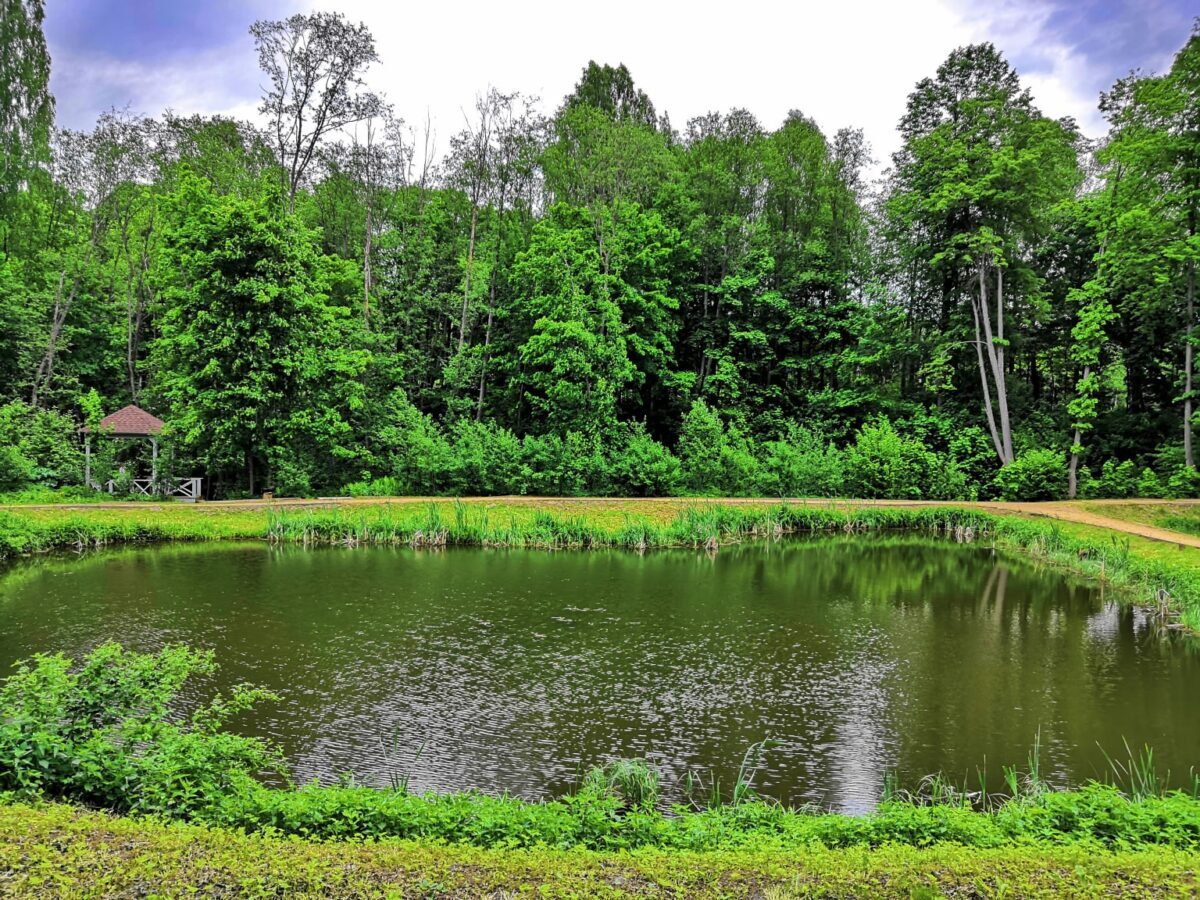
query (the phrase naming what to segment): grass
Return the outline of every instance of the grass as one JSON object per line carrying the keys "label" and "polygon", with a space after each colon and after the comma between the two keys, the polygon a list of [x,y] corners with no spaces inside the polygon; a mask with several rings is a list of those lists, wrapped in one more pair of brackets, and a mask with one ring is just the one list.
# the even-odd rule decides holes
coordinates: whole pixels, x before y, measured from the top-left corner
{"label": "grass", "polygon": [[1105,581],[1123,590],[1128,598],[1174,612],[1186,627],[1200,632],[1200,552],[1094,526],[987,512],[965,506],[801,505],[724,502],[691,503],[613,500],[573,501],[496,499],[475,501],[372,502],[325,506],[177,505],[90,509],[12,507],[0,511],[0,559],[61,549],[79,550],[134,543],[243,539],[352,546],[375,543],[438,547],[446,545],[551,549],[623,548],[638,551],[667,547],[717,548],[726,544],[790,533],[908,530],[960,539],[985,540]]}
{"label": "grass", "polygon": [[[664,815],[652,806],[658,785],[654,773],[627,761],[593,775],[592,798],[537,803],[471,794],[429,796],[348,786],[278,790],[264,787],[217,797],[191,825],[112,816],[57,804],[0,803],[0,896],[56,896],[225,894],[243,896],[514,896],[532,891],[551,896],[755,896],[764,898],[890,896],[1195,896],[1200,835],[1200,799],[1164,791],[1148,755],[1127,752],[1128,759],[1109,761],[1125,790],[1093,784],[1078,791],[1043,791],[1036,768],[1009,778],[1015,800],[980,806],[941,779],[884,804],[872,816],[844,817],[738,799],[701,811]],[[264,539],[299,543],[449,545],[561,548],[686,546],[703,548],[797,532],[919,531],[947,539],[985,541],[1108,580],[1138,596],[1163,589],[1193,628],[1200,624],[1200,573],[1167,544],[1154,554],[1105,529],[944,507],[622,504],[552,507],[492,501],[389,504],[318,508],[210,506],[0,511],[0,555],[170,540]],[[755,763],[749,752],[743,768],[751,782]]]}
{"label": "grass", "polygon": [[0,806],[0,894],[17,897],[178,896],[299,897],[518,897],[760,897],[769,900],[804,897],[847,898],[872,897],[1192,897],[1198,886],[1195,854],[1166,848],[1109,851],[1089,846],[977,848],[948,844],[924,847],[753,849],[707,853],[646,851],[491,850],[414,841],[330,843],[115,817],[58,804]]}

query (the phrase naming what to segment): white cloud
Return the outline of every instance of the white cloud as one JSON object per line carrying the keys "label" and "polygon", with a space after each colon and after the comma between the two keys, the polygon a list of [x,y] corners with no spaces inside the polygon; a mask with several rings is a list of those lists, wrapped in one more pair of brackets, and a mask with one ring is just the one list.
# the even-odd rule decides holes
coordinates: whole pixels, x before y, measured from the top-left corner
{"label": "white cloud", "polygon": [[56,117],[60,125],[83,129],[89,128],[100,113],[110,108],[128,108],[132,113],[154,116],[169,108],[180,114],[223,114],[252,119],[257,116],[258,74],[251,41],[248,36],[243,45],[190,54],[166,64],[117,59],[97,54],[53,54],[51,87],[57,102]]}
{"label": "white cloud", "polygon": [[879,159],[895,150],[895,127],[914,82],[932,72],[951,49],[973,37],[961,16],[940,0],[876,3],[693,2],[689,3],[619,0],[585,6],[542,0],[516,0],[506,3],[401,4],[356,0],[341,0],[336,9],[372,28],[382,60],[369,79],[374,88],[384,91],[410,124],[422,123],[428,110],[444,149],[449,136],[463,126],[462,110],[471,106],[475,94],[491,86],[540,96],[547,111],[553,110],[574,85],[587,61],[628,65],[637,83],[679,128],[692,116],[741,106],[750,109],[766,127],[777,127],[792,108],[812,116],[830,134],[842,126],[862,126]]}
{"label": "white cloud", "polygon": [[[745,106],[768,128],[776,127],[792,108],[813,117],[829,135],[842,126],[863,127],[881,169],[897,146],[896,125],[915,82],[932,73],[954,47],[990,39],[1015,63],[1046,114],[1074,116],[1088,135],[1102,133],[1095,84],[1107,84],[1131,65],[1162,62],[1088,60],[1050,32],[1048,7],[1025,0],[997,0],[983,8],[966,0],[906,0],[902,2],[781,3],[764,0],[677,2],[618,0],[584,6],[540,0],[406,4],[368,0],[300,0],[315,8],[335,7],[352,19],[365,21],[375,36],[382,61],[369,75],[370,86],[385,93],[410,125],[422,125],[429,114],[441,151],[463,123],[463,112],[487,86],[541,96],[545,111],[552,111],[572,88],[587,60],[628,65],[638,84],[679,128],[695,115]],[[59,98],[60,122],[85,127],[104,107],[129,105],[134,112],[156,114],[168,106],[181,113],[220,113],[255,119],[260,79],[249,34],[230,46],[187,55],[163,65],[101,57],[55,58],[53,87]],[[1168,27],[1166,14],[1155,27]]]}

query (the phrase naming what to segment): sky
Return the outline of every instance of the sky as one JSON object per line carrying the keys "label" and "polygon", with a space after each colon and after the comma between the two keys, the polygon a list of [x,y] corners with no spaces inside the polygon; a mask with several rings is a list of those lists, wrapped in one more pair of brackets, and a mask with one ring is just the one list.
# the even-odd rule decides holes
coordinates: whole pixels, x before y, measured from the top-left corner
{"label": "sky", "polygon": [[909,92],[957,46],[989,39],[1001,49],[1049,116],[1074,116],[1087,136],[1103,134],[1097,95],[1130,70],[1164,71],[1189,35],[1197,0],[918,0],[790,0],[691,0],[612,0],[584,5],[552,0],[405,2],[368,0],[48,0],[45,25],[59,125],[87,129],[102,111],[114,107],[153,116],[170,107],[179,114],[218,113],[255,120],[262,82],[248,29],[252,21],[316,9],[337,10],[370,26],[382,61],[367,74],[369,87],[384,94],[410,126],[430,123],[439,149],[464,125],[464,112],[488,86],[542,97],[544,111],[552,112],[573,86],[587,61],[627,64],[639,86],[679,129],[693,116],[743,106],[772,129],[794,108],[815,119],[828,135],[845,126],[862,127],[880,164],[897,148],[896,127]]}

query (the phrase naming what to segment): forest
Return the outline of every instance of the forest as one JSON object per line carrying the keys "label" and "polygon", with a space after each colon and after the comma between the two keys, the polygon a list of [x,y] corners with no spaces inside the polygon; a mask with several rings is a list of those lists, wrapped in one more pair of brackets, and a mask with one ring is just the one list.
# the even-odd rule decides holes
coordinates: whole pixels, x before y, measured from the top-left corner
{"label": "forest", "polygon": [[[1200,24],[1187,35],[1167,72],[1126,74],[1098,99],[1109,131],[1090,141],[1072,120],[1047,117],[997,46],[961,46],[910,90],[892,159],[878,162],[858,129],[829,134],[797,108],[773,131],[740,108],[673,123],[623,66],[587,62],[572,93],[558,101],[490,89],[469,100],[462,129],[442,141],[426,123],[404,123],[364,79],[379,59],[370,30],[333,12],[297,15],[252,26],[264,86],[258,121],[109,110],[89,132],[56,127],[41,0],[0,0],[0,492],[85,491],[79,429],[132,402],[165,420],[160,473],[203,477],[208,498],[345,494],[738,495],[943,499],[1200,496],[1194,449],[1196,268],[1200,246]],[[96,448],[100,480],[137,467],[117,446]]]}

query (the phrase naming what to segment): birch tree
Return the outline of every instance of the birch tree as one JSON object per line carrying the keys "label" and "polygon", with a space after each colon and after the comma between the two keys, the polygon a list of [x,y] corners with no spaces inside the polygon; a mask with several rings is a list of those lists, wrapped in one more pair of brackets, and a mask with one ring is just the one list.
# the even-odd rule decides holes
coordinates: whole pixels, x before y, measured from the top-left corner
{"label": "birch tree", "polygon": [[1077,158],[1078,133],[1072,120],[1049,120],[1039,112],[1014,70],[990,43],[955,49],[933,78],[922,80],[911,95],[900,128],[904,146],[894,155],[887,211],[906,238],[908,256],[924,282],[924,290],[937,295],[942,330],[953,328],[956,310],[965,302],[970,311],[967,343],[973,347],[987,429],[1001,466],[1014,460],[1013,427],[1009,401],[1007,353],[1014,336],[1010,324],[1019,299],[1026,315],[1036,316],[1038,273],[1029,265],[1028,250],[1048,228],[1053,206],[1072,195],[1080,180]]}

